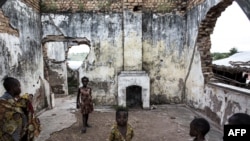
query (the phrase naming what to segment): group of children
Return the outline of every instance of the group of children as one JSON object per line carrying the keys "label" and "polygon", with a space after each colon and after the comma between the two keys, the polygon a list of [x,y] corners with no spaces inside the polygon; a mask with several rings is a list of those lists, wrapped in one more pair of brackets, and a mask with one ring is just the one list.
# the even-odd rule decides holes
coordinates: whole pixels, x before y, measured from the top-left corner
{"label": "group of children", "polygon": [[[21,96],[20,95],[21,92],[20,83],[17,79],[11,77],[7,77],[3,79],[4,83],[3,84],[6,91],[3,96],[0,97],[0,103],[1,115],[8,112],[9,114],[10,111],[5,111],[6,107],[14,106],[14,109],[22,108],[19,110],[15,110],[10,112],[12,113],[8,119],[11,119],[10,123],[9,120],[2,118],[1,122],[5,124],[1,124],[0,133],[1,133],[0,140],[6,140],[4,141],[12,140],[19,141],[21,140],[26,141],[30,141],[34,140],[34,136],[38,135],[40,131],[40,127],[36,128],[35,125],[40,125],[39,120],[38,123],[34,123],[33,119],[37,119],[33,117],[34,113],[33,107],[31,103],[33,96],[32,94],[25,94]],[[134,136],[134,131],[132,127],[128,122],[128,109],[124,107],[118,107],[116,110],[116,122],[113,126],[109,135],[109,141],[131,141]],[[92,93],[92,89],[87,86],[89,81],[88,77],[82,77],[82,85],[79,89],[77,97],[77,108],[81,108],[83,126],[82,133],[86,133],[87,127],[91,127],[88,123],[88,119],[89,115],[93,110],[93,105],[91,93]],[[196,118],[191,121],[190,126],[190,131],[189,133],[191,137],[194,137],[194,141],[206,141],[205,136],[209,132],[210,128],[210,124],[206,119],[202,118]],[[250,116],[244,113],[237,113],[233,115],[228,119],[228,125],[250,125]],[[9,132],[5,132],[5,125],[8,126],[13,125],[13,123],[16,123],[14,128]],[[31,131],[26,129],[26,132],[19,132],[18,127],[24,127],[25,124],[27,129],[32,127]],[[25,122],[21,117],[25,116]],[[38,129],[37,132],[33,129]]]}
{"label": "group of children", "polygon": [[[108,141],[131,141],[134,136],[134,131],[132,127],[128,122],[128,109],[124,107],[118,107],[116,110],[116,122],[113,126],[109,135]],[[88,120],[88,116],[93,110],[93,105],[91,93],[91,88],[87,86],[89,81],[88,77],[83,77],[82,80],[82,87],[79,88],[77,98],[77,108],[80,108],[81,110],[83,122],[83,126],[82,133],[86,133],[86,127],[90,127],[87,122]],[[191,121],[190,126],[190,128],[189,133],[191,137],[194,137],[193,141],[206,141],[205,137],[206,135],[210,130],[210,125],[208,121],[204,118],[195,118]],[[250,116],[246,114],[242,113],[237,113],[233,115],[228,119],[228,124],[231,125],[249,125],[250,123]]]}

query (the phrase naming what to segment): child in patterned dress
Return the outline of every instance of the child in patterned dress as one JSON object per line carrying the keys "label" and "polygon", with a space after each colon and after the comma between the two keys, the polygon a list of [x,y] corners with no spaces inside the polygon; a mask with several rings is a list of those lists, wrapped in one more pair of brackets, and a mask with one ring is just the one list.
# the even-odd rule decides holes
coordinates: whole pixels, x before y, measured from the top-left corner
{"label": "child in patterned dress", "polygon": [[93,111],[93,107],[92,96],[91,97],[92,90],[91,88],[87,86],[89,81],[90,80],[86,77],[84,77],[81,79],[82,83],[82,88],[81,86],[78,90],[77,101],[77,108],[80,108],[82,116],[82,119],[83,127],[81,131],[83,132],[81,133],[86,133],[86,127],[90,127],[90,125],[88,125],[88,121],[89,113],[91,113]]}

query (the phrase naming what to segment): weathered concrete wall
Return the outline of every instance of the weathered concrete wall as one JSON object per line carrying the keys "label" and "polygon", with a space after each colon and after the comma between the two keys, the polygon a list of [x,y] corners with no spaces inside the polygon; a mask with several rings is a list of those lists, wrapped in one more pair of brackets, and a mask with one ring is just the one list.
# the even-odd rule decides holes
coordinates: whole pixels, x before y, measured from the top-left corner
{"label": "weathered concrete wall", "polygon": [[118,71],[119,73],[123,68],[123,49],[122,34],[123,36],[122,27],[122,14],[114,13],[78,13],[74,14],[70,14],[58,15],[51,14],[42,16],[43,30],[43,37],[50,35],[62,35],[66,37],[85,37],[91,41],[91,45],[90,52],[82,68],[79,69],[79,77],[88,76],[91,82],[90,85],[93,89],[93,96],[96,100],[96,103],[106,104],[109,103],[115,103],[114,95],[117,94],[117,84],[116,79]]}
{"label": "weathered concrete wall", "polygon": [[[117,91],[118,87],[117,78],[119,73],[124,70],[136,71],[141,70],[145,71],[149,74],[150,80],[150,100],[151,104],[173,103],[180,103],[183,99],[190,106],[205,113],[208,116],[219,124],[223,124],[232,113],[239,112],[244,112],[249,113],[249,95],[243,95],[237,91],[230,90],[209,84],[207,83],[205,70],[209,64],[209,59],[205,59],[208,45],[209,39],[203,38],[197,42],[206,44],[205,49],[201,50],[200,45],[196,44],[200,34],[207,34],[206,29],[211,32],[211,26],[200,32],[200,27],[207,23],[203,20],[215,20],[206,18],[214,15],[208,11],[220,3],[226,1],[230,3],[230,0],[190,0],[186,2],[178,1],[179,6],[174,8],[169,5],[165,5],[159,0],[156,6],[150,5],[148,7],[140,1],[136,2],[135,0],[123,1],[123,8],[120,4],[112,5],[121,13],[109,12],[104,13],[96,12],[90,12],[80,13],[42,14],[42,20],[38,12],[38,1],[28,0],[10,0],[5,2],[0,11],[0,61],[5,63],[0,68],[0,77],[2,78],[7,74],[17,78],[21,81],[23,92],[35,93],[34,105],[37,111],[51,105],[50,86],[53,93],[66,95],[68,94],[67,81],[66,53],[68,48],[71,43],[67,43],[67,39],[86,37],[90,42],[91,49],[90,53],[82,66],[79,70],[79,77],[86,76],[90,78],[90,85],[93,89],[93,97],[96,104],[108,105],[117,104]],[[44,44],[45,64],[45,71],[48,82],[44,78],[43,56],[41,46],[41,40],[46,38],[51,35],[62,37],[66,37],[62,40],[49,41]],[[249,8],[250,2],[235,0],[241,5],[244,12],[249,16]],[[167,14],[158,14],[151,11],[143,10],[139,8],[152,8],[157,11],[168,12]],[[88,10],[95,9],[93,1]],[[108,11],[108,9],[102,8],[98,7],[98,11]],[[4,92],[4,88],[0,88],[1,94]],[[82,7],[76,7],[77,10]],[[187,12],[185,16],[181,15]]]}
{"label": "weathered concrete wall", "polygon": [[[200,109],[201,111],[205,110],[205,105],[210,102],[211,102],[209,99],[209,101],[205,99],[205,92],[204,94],[206,84],[205,83],[201,65],[201,55],[199,51],[197,49],[197,44],[196,44],[199,28],[199,24],[200,24],[202,20],[204,20],[206,15],[210,8],[218,4],[219,0],[208,0],[206,1],[200,5],[195,7],[188,12],[187,17],[187,47],[192,49],[193,51],[194,52],[190,52],[189,58],[186,59],[190,61],[190,70],[186,83],[185,96],[187,104],[192,107],[196,109]],[[211,110],[210,114],[215,111]],[[210,107],[206,107],[210,109],[212,108]]]}
{"label": "weathered concrete wall", "polygon": [[43,36],[44,38],[49,35],[61,35],[67,37],[71,37],[75,38],[80,37],[85,37],[91,41],[91,48],[90,53],[85,61],[84,65],[79,70],[79,77],[88,76],[90,79],[90,85],[93,89],[93,96],[97,104],[117,104],[117,77],[120,72],[124,70],[145,70],[150,75],[151,85],[151,103],[155,104],[166,103],[180,103],[183,89],[183,84],[186,72],[187,65],[186,60],[186,51],[184,47],[186,24],[184,17],[173,14],[160,15],[149,13],[137,13],[126,11],[123,13],[92,13],[58,14],[43,14],[42,18]]}
{"label": "weathered concrete wall", "polygon": [[246,0],[245,1],[241,0],[235,0],[239,5],[244,12],[250,21],[250,2]]}
{"label": "weathered concrete wall", "polygon": [[[208,56],[206,52],[207,48],[210,49],[209,45],[211,45],[209,36],[210,36],[209,31],[211,33],[210,28],[214,26],[214,19],[210,16],[215,16],[219,15],[223,10],[225,6],[229,5],[233,1],[227,0],[222,1],[218,0],[207,0],[201,4],[188,11],[187,18],[187,48],[192,48],[194,52],[190,52],[189,58],[186,59],[190,61],[191,66],[190,68],[189,75],[187,75],[186,87],[185,95],[186,101],[189,106],[194,108],[205,113],[209,117],[215,121],[219,124],[223,125],[226,121],[228,117],[237,112],[249,113],[249,95],[245,95],[238,91],[231,91],[224,87],[224,88],[216,86],[209,85],[205,79],[205,75],[204,71],[210,64],[205,61],[210,58],[205,58],[202,56]],[[201,30],[199,26],[203,26],[204,30]],[[198,36],[204,36],[200,40]],[[205,22],[209,20],[213,20],[210,22]],[[209,32],[203,32],[207,29]],[[217,10],[211,11],[212,8]],[[206,23],[207,27],[205,25]]]}
{"label": "weathered concrete wall", "polygon": [[164,15],[148,13],[144,13],[142,19],[143,19],[142,23],[143,49],[143,70],[145,70],[149,73],[150,77],[151,101],[152,104],[175,103],[180,103],[181,101],[182,90],[187,67],[186,56],[187,51],[184,47],[185,39],[186,23],[185,18],[177,15],[168,14]]}
{"label": "weathered concrete wall", "polygon": [[46,62],[46,66],[49,71],[48,73],[49,79],[50,80],[48,80],[51,87],[51,91],[56,95],[54,96],[64,95],[68,95],[68,91],[67,74],[66,55],[68,48],[65,43],[61,42],[48,42],[43,46],[45,47],[47,52],[46,51],[47,57]]}
{"label": "weathered concrete wall", "polygon": [[123,58],[124,62],[124,70],[128,71],[131,70],[142,70],[142,13],[134,13],[129,11],[125,11],[124,14],[124,54]]}
{"label": "weathered concrete wall", "polygon": [[[5,75],[8,75],[14,77],[20,80],[21,83],[22,93],[30,93],[34,94],[34,108],[38,111],[48,106],[49,98],[49,93],[46,93],[45,89],[46,85],[44,81],[43,64],[43,58],[41,46],[41,23],[40,14],[35,11],[35,10],[24,3],[20,0],[7,0],[1,8],[3,16],[8,17],[9,26],[10,27],[6,29],[13,29],[17,31],[17,34],[13,34],[12,30],[1,30],[0,37],[0,59],[2,63],[0,71],[0,76],[1,80]],[[4,94],[4,89],[1,84],[0,95]]]}
{"label": "weathered concrete wall", "polygon": [[239,113],[237,112],[250,114],[250,90],[240,88],[233,86],[223,84],[219,83],[213,83],[206,85],[204,89],[205,89],[203,97],[204,97],[202,101],[199,102],[202,103],[204,107],[204,108],[200,111],[204,113],[210,118],[217,123],[221,125],[224,125],[227,121],[228,118],[234,113]]}

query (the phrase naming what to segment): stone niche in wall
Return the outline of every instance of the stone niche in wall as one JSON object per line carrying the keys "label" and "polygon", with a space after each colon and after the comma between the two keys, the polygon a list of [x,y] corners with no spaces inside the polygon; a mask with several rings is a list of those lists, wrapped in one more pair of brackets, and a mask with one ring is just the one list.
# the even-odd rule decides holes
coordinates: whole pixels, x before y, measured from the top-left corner
{"label": "stone niche in wall", "polygon": [[119,74],[118,79],[118,105],[121,106],[130,106],[137,105],[137,106],[141,104],[141,107],[144,109],[149,109],[150,107],[150,80],[148,74],[144,71],[123,71]]}

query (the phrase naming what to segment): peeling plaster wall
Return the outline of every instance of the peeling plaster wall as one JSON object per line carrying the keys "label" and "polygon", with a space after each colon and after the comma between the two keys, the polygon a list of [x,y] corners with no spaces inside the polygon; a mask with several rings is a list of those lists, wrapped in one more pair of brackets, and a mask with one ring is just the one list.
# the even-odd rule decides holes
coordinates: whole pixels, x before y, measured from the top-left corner
{"label": "peeling plaster wall", "polygon": [[96,104],[108,105],[117,104],[117,77],[120,72],[124,70],[144,70],[150,75],[151,83],[151,104],[176,103],[180,103],[183,90],[184,82],[187,66],[186,55],[187,57],[189,50],[184,48],[186,24],[185,17],[180,16],[173,14],[169,14],[161,15],[149,13],[135,13],[127,11],[123,13],[91,13],[59,14],[42,14],[42,22],[43,36],[44,38],[49,35],[62,35],[66,37],[86,37],[91,43],[91,48],[90,53],[82,66],[79,70],[79,77],[86,76],[90,78],[90,85],[93,89],[93,97]]}
{"label": "peeling plaster wall", "polygon": [[124,69],[125,71],[129,71],[131,70],[133,71],[140,70],[138,71],[142,70],[142,24],[142,13],[135,13],[128,11],[126,11],[122,14],[124,14],[124,57]]}
{"label": "peeling plaster wall", "polygon": [[[207,0],[200,5],[199,5],[188,11],[187,18],[187,48],[192,48],[193,54],[191,51],[189,57],[185,60],[189,60],[191,64],[190,72],[186,84],[185,99],[188,105],[202,112],[214,121],[220,125],[223,125],[226,121],[228,117],[237,112],[249,113],[249,107],[250,95],[245,94],[241,92],[237,91],[230,90],[227,88],[220,87],[209,84],[205,84],[204,77],[202,72],[201,59],[201,55],[199,51],[197,51],[196,40],[198,33],[199,24],[204,20],[207,13],[209,9],[221,2],[220,0]],[[193,55],[193,59],[192,58]]]}
{"label": "peeling plaster wall", "polygon": [[[218,0],[208,0],[203,3],[195,7],[189,11],[188,10],[187,17],[187,48],[189,48],[193,50],[190,54],[186,60],[189,60],[189,64],[191,63],[190,73],[187,80],[186,85],[186,97],[187,103],[191,106],[195,108],[200,108],[204,107],[203,104],[207,102],[203,100],[204,92],[204,79],[201,68],[201,64],[200,55],[199,51],[197,51],[196,40],[197,38],[199,25],[201,21],[205,18],[206,14],[211,7],[215,5],[220,1]],[[193,61],[192,58],[192,54],[193,56]]]}
{"label": "peeling plaster wall", "polygon": [[188,65],[187,64],[186,55],[188,55],[187,49],[184,48],[185,39],[186,23],[185,18],[177,15],[169,14],[163,15],[148,13],[144,13],[142,19],[143,19],[142,24],[143,48],[143,70],[146,70],[150,76],[151,104],[177,103],[181,103],[181,99],[183,84]]}
{"label": "peeling plaster wall", "polygon": [[57,94],[54,96],[64,95],[68,95],[68,91],[67,74],[67,68],[65,54],[67,50],[67,47],[65,43],[61,42],[48,42],[43,46],[45,46],[47,53],[47,61],[46,63],[49,70],[48,74],[49,76],[49,83],[51,87],[51,91],[55,94]]}
{"label": "peeling plaster wall", "polygon": [[89,13],[62,14],[46,14],[42,15],[42,21],[43,37],[50,35],[62,35],[66,37],[85,37],[92,42],[91,43],[90,52],[82,67],[80,67],[79,72],[79,77],[87,76],[91,80],[90,85],[93,90],[93,98],[95,99],[95,103],[100,104],[112,104],[116,103],[115,97],[117,94],[117,75],[123,68],[123,42],[122,35],[123,37],[122,26],[122,13]]}
{"label": "peeling plaster wall", "polygon": [[[30,93],[34,94],[34,103],[36,103],[34,108],[38,111],[48,106],[49,94],[45,92],[43,85],[44,78],[43,69],[43,59],[41,45],[41,20],[40,14],[35,11],[20,0],[9,0],[1,7],[4,15],[9,18],[10,27],[11,27],[19,32],[18,37],[5,33],[0,33],[0,59],[3,65],[0,68],[0,76],[1,80],[5,75],[8,75],[14,77],[20,80],[21,83],[22,93]],[[4,89],[1,84],[0,95],[4,94]]]}
{"label": "peeling plaster wall", "polygon": [[237,112],[250,114],[250,94],[249,96],[250,91],[248,89],[247,91],[241,88],[233,87],[235,86],[224,87],[220,87],[220,85],[217,85],[212,83],[205,86],[204,97],[204,101],[208,101],[203,103],[204,107],[204,109],[200,112],[203,112],[210,118],[216,122],[221,125],[224,125],[229,117],[234,113],[239,113]]}

